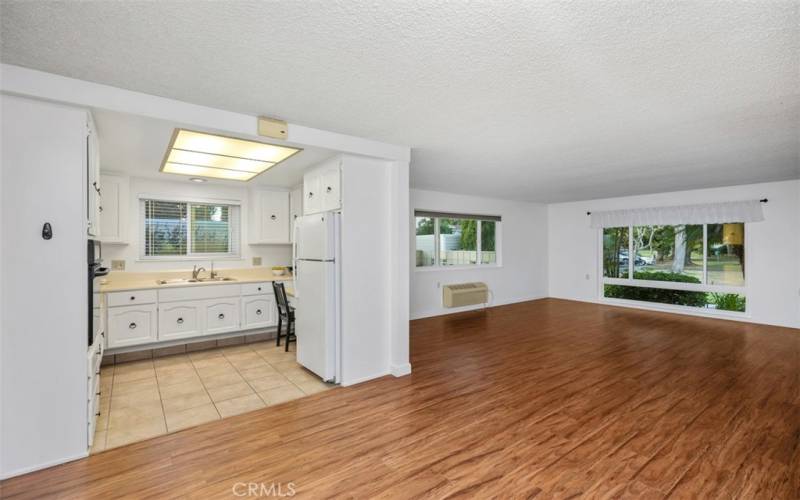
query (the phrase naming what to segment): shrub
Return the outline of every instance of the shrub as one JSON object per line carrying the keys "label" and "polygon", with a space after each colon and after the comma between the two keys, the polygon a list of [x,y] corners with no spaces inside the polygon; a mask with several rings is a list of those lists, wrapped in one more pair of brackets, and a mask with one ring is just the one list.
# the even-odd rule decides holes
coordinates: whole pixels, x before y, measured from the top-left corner
{"label": "shrub", "polygon": [[730,311],[745,312],[746,306],[746,298],[738,294],[730,293],[711,293],[712,303],[716,305],[716,309]]}
{"label": "shrub", "polygon": [[[698,307],[704,307],[708,304],[706,292],[640,287],[620,285],[604,285],[604,297],[641,301]],[[634,278],[656,281],[665,281],[689,283],[701,283],[698,279],[694,277],[675,273],[663,272],[653,272],[641,271],[634,273]]]}

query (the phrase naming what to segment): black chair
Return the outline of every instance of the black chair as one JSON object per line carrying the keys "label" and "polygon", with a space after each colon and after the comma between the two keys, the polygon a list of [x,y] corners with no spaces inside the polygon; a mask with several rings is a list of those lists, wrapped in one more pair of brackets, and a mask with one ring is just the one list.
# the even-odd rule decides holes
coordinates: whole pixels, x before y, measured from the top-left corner
{"label": "black chair", "polygon": [[[284,284],[281,282],[274,281],[272,283],[278,311],[278,321],[276,341],[276,345],[281,346],[281,337],[286,337],[285,351],[289,352],[289,343],[293,341],[296,342],[295,329],[295,311],[293,307],[289,306]],[[285,320],[286,324],[286,334],[281,336],[282,326]]]}

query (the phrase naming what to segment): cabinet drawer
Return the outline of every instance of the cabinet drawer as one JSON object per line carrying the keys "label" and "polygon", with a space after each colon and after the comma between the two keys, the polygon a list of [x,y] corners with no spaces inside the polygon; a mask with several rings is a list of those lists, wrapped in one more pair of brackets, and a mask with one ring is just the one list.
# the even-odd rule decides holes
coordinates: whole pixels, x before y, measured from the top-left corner
{"label": "cabinet drawer", "polygon": [[158,318],[158,340],[169,340],[194,337],[203,334],[202,319],[202,303],[194,302],[174,302],[160,304]]}
{"label": "cabinet drawer", "polygon": [[158,290],[158,298],[159,302],[179,302],[193,300],[197,300],[228,297],[238,297],[241,292],[241,285],[237,284],[211,284],[209,285],[197,285],[185,287],[170,288]]}
{"label": "cabinet drawer", "polygon": [[156,318],[157,310],[155,304],[109,308],[108,313],[108,347],[113,348],[150,343],[156,341]]}
{"label": "cabinet drawer", "polygon": [[205,334],[215,334],[239,330],[239,320],[240,298],[228,298],[226,299],[216,299],[205,301]]}
{"label": "cabinet drawer", "polygon": [[253,296],[242,298],[242,329],[249,329],[275,326],[277,311],[274,296],[271,295],[267,296]]}
{"label": "cabinet drawer", "polygon": [[271,282],[264,282],[262,283],[249,283],[241,285],[241,294],[245,296],[250,295],[256,295],[267,294],[274,295],[272,284]]}
{"label": "cabinet drawer", "polygon": [[113,307],[156,303],[157,295],[156,290],[130,290],[132,291],[108,293],[107,300],[108,307]]}

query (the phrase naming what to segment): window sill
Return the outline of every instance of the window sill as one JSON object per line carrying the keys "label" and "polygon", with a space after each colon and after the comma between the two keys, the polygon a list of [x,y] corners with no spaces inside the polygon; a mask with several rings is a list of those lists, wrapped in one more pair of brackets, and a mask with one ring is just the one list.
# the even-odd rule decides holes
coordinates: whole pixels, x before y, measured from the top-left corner
{"label": "window sill", "polygon": [[653,311],[677,313],[683,314],[721,319],[742,320],[750,320],[752,315],[748,312],[726,311],[667,304],[652,302],[629,300],[624,299],[608,298],[600,296],[599,302],[604,304],[621,306]]}
{"label": "window sill", "polygon": [[413,271],[417,272],[455,271],[472,270],[481,270],[498,269],[503,267],[502,264],[495,264],[493,265],[484,265],[454,266],[435,266],[415,267]]}

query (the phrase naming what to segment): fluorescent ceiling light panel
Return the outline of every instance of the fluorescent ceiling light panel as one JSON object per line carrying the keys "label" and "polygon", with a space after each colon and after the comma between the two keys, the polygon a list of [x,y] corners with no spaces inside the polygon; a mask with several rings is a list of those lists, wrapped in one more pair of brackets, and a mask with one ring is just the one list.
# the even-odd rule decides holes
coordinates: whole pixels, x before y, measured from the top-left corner
{"label": "fluorescent ceiling light panel", "polygon": [[181,129],[176,129],[161,168],[161,172],[201,177],[247,181],[302,150],[296,148],[281,146]]}

